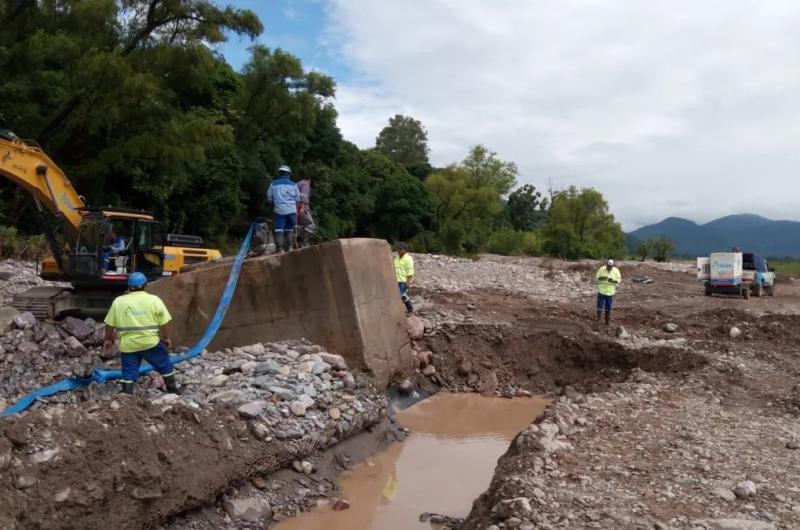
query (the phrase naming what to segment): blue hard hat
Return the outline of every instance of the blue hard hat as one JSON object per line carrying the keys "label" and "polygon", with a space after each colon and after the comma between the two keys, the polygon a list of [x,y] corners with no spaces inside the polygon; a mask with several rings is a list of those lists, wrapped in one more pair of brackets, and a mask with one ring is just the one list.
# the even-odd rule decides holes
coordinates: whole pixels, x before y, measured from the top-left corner
{"label": "blue hard hat", "polygon": [[279,167],[278,171],[279,175],[281,173],[287,173],[291,175],[292,172],[290,167],[287,165],[283,165]]}
{"label": "blue hard hat", "polygon": [[146,285],[148,281],[146,277],[143,273],[139,272],[135,272],[130,274],[128,278],[127,285],[133,288],[138,288]]}

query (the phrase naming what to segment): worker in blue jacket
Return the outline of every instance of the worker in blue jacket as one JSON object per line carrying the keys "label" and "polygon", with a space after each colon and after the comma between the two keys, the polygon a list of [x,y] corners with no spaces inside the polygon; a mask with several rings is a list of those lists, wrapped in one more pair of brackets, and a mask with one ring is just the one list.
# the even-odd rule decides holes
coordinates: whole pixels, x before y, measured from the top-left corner
{"label": "worker in blue jacket", "polygon": [[291,179],[291,170],[289,166],[283,165],[278,169],[278,177],[272,181],[267,192],[267,200],[273,209],[274,215],[274,226],[276,250],[288,252],[293,245],[294,235],[297,218],[298,203],[300,199],[300,193],[298,187]]}

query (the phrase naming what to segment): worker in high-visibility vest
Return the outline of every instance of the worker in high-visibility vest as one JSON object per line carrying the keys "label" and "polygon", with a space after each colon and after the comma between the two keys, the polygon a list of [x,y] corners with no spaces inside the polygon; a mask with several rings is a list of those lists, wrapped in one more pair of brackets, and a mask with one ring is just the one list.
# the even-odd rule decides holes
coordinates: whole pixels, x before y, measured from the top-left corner
{"label": "worker in high-visibility vest", "polygon": [[408,290],[415,274],[414,261],[412,257],[408,252],[408,246],[404,243],[398,244],[398,253],[393,262],[401,298],[406,308],[407,314],[412,315],[414,310],[410,300]]}
{"label": "worker in high-visibility vest", "polygon": [[143,358],[162,375],[168,392],[177,394],[181,393],[175,380],[175,371],[167,350],[173,346],[168,324],[171,320],[171,316],[161,298],[143,291],[148,281],[144,274],[136,272],[128,277],[128,292],[115,299],[104,321],[105,325],[104,350],[110,353],[113,347],[115,331],[119,336],[122,371],[122,391],[127,394],[132,394]]}
{"label": "worker in high-visibility vest", "polygon": [[596,278],[598,290],[597,301],[597,321],[600,322],[602,313],[605,312],[605,325],[610,324],[610,318],[617,287],[621,282],[621,275],[619,269],[616,267],[613,259],[608,259],[607,263],[597,271]]}

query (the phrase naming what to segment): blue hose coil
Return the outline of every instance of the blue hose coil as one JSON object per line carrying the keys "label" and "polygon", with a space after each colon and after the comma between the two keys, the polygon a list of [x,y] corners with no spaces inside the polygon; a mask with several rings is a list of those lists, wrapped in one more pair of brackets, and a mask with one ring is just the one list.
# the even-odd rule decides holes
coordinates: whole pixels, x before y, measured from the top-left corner
{"label": "blue hose coil", "polygon": [[[254,228],[252,224],[243,241],[232,267],[221,299],[214,315],[200,340],[193,347],[183,354],[172,357],[172,362],[176,364],[199,356],[211,342],[220,328],[235,292],[242,266],[250,246]],[[95,369],[90,378],[67,378],[48,386],[39,389],[23,397],[13,405],[0,412],[0,417],[21,413],[33,404],[37,398],[49,396],[61,392],[74,390],[88,385],[94,382],[104,384],[111,380],[118,379],[122,376],[121,371]],[[144,362],[139,370],[139,376],[154,369],[148,364]]]}

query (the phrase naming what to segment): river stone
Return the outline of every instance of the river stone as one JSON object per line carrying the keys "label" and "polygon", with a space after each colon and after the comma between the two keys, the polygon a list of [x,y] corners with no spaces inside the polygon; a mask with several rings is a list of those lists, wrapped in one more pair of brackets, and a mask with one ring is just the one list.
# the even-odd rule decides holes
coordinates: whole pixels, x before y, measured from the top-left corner
{"label": "river stone", "polygon": [[298,400],[297,401],[303,404],[306,408],[306,409],[313,408],[315,405],[315,401],[309,396],[304,394],[304,395],[299,396]]}
{"label": "river stone", "polygon": [[736,496],[740,498],[745,498],[753,496],[756,494],[757,490],[755,483],[749,480],[746,480],[737,485],[733,491]]}
{"label": "river stone", "polygon": [[88,324],[83,320],[73,317],[68,316],[62,321],[62,325],[69,334],[80,340],[87,340],[94,332],[94,326]]}
{"label": "river stone", "polygon": [[71,492],[71,487],[66,487],[56,493],[53,500],[57,503],[61,503],[66,501],[69,497]]}
{"label": "river stone", "polygon": [[518,497],[518,498],[503,500],[495,505],[495,510],[498,516],[503,519],[508,519],[512,517],[528,517],[532,512],[531,504],[529,499],[524,497]]}
{"label": "river stone", "polygon": [[281,365],[273,361],[268,361],[259,363],[255,366],[255,373],[258,375],[270,374],[275,375],[281,373]]}
{"label": "river stone", "polygon": [[16,476],[15,486],[19,489],[26,489],[31,487],[36,484],[38,480],[36,476],[32,474],[24,473]]}
{"label": "river stone", "polygon": [[729,336],[732,338],[736,338],[739,337],[742,333],[740,329],[739,328],[734,326],[733,328],[732,326],[729,332]]}
{"label": "river stone", "polygon": [[346,370],[347,368],[346,362],[342,356],[325,352],[320,352],[319,355],[323,361],[334,367],[335,369],[340,370]]}
{"label": "river stone", "polygon": [[209,397],[209,401],[214,402],[230,403],[234,403],[244,401],[245,397],[245,393],[243,391],[235,389],[230,389],[232,390],[227,390],[214,394]]}
{"label": "river stone", "polygon": [[36,325],[37,321],[36,317],[30,312],[22,312],[24,313],[17,314],[14,318],[14,322],[17,327],[24,330],[32,329]]}
{"label": "river stone", "polygon": [[329,371],[332,365],[322,361],[314,363],[312,370],[313,375],[319,375]]}
{"label": "river stone", "polygon": [[296,416],[305,416],[307,407],[300,401],[293,401],[289,407],[291,412]]}
{"label": "river stone", "polygon": [[716,488],[712,490],[712,494],[729,502],[732,502],[736,500],[736,496],[734,492],[727,488],[719,487],[721,488]]}
{"label": "river stone", "polygon": [[252,402],[245,403],[241,405],[237,408],[237,412],[244,418],[251,419],[257,418],[261,415],[264,410],[266,403],[262,401],[250,401]]}
{"label": "river stone", "polygon": [[296,367],[298,370],[304,373],[312,373],[313,370],[316,363],[315,361],[304,361],[297,364]]}
{"label": "river stone", "polygon": [[21,341],[17,346],[17,352],[22,355],[31,355],[39,351],[38,345],[32,342],[28,341]]}
{"label": "river stone", "polygon": [[159,487],[152,487],[148,488],[142,487],[134,487],[130,493],[131,497],[137,500],[141,500],[145,501],[150,500],[154,500],[162,497],[163,493]]}
{"label": "river stone", "polygon": [[252,375],[256,370],[257,365],[260,364],[255,361],[245,361],[240,367],[241,372],[247,375]]}
{"label": "river stone", "polygon": [[340,419],[341,415],[341,413],[340,409],[336,407],[333,407],[328,410],[329,415],[332,419],[336,420]]}
{"label": "river stone", "polygon": [[664,331],[669,333],[673,333],[678,331],[678,327],[677,324],[671,323],[666,323],[663,327]]}
{"label": "river stone", "polygon": [[54,458],[59,452],[58,448],[53,449],[49,449],[40,451],[32,454],[29,458],[30,462],[34,464],[40,464],[48,462]]}
{"label": "river stone", "polygon": [[432,365],[427,365],[422,371],[423,375],[427,376],[431,376],[435,374],[436,372],[436,368]]}
{"label": "river stone", "polygon": [[282,387],[276,386],[268,386],[266,389],[270,392],[276,395],[285,401],[291,401],[296,399],[296,393],[291,390]]}
{"label": "river stone", "polygon": [[233,518],[252,522],[256,522],[263,518],[271,518],[272,514],[272,510],[268,501],[264,499],[243,497],[226,500],[223,506],[225,511]]}
{"label": "river stone", "polygon": [[87,347],[82,344],[76,337],[70,336],[63,342],[67,348],[68,354],[72,357],[79,357],[84,354],[89,353]]}

